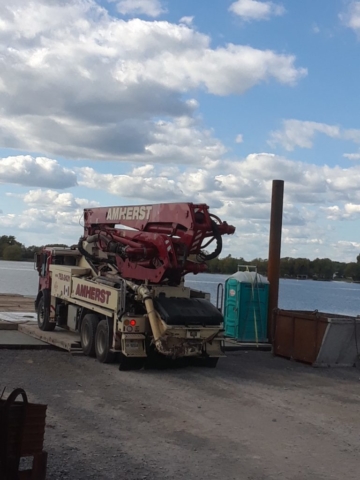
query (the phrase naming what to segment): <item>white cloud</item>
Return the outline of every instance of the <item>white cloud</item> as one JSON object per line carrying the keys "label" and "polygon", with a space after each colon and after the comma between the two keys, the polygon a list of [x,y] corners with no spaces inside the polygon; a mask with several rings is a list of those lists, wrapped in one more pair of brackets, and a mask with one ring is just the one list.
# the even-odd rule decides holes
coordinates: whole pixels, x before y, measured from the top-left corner
{"label": "white cloud", "polygon": [[160,0],[121,0],[117,2],[117,9],[121,14],[126,15],[137,15],[141,14],[146,15],[150,17],[156,17],[163,13],[167,12],[162,6]]}
{"label": "white cloud", "polygon": [[359,204],[355,204],[349,203],[350,204],[346,204],[344,208],[346,213],[350,215],[350,216],[355,215],[357,215],[357,217],[360,213],[360,206]]}
{"label": "white cloud", "polygon": [[177,187],[176,180],[155,174],[151,175],[153,171],[144,171],[142,172],[137,169],[129,174],[125,175],[102,174],[89,167],[79,169],[79,185],[92,189],[98,189],[106,191],[109,193],[129,199],[133,202],[134,199],[154,202],[176,201],[182,196]]}
{"label": "white cloud", "polygon": [[343,157],[348,158],[350,160],[360,160],[360,153],[351,153],[349,154],[343,154]]}
{"label": "white cloud", "polygon": [[185,24],[189,26],[191,26],[193,22],[194,16],[184,16],[180,19],[179,23],[181,23]]}
{"label": "white cloud", "polygon": [[58,209],[64,210],[78,208],[87,208],[94,207],[99,205],[99,203],[95,201],[90,201],[87,199],[73,197],[75,196],[71,193],[60,193],[56,191],[50,189],[46,190],[39,189],[37,190],[30,190],[29,192],[22,196],[24,202],[28,205],[55,207]]}
{"label": "white cloud", "polygon": [[[178,25],[165,21],[124,20],[114,17],[92,0],[65,0],[60,3],[38,0],[28,3],[21,0],[14,0],[0,6],[0,67],[2,71],[0,98],[2,113],[0,120],[0,143],[4,147],[72,158],[111,159],[145,162],[161,161],[161,153],[178,150],[179,138],[173,143],[179,119],[192,118],[198,105],[194,100],[185,101],[182,95],[193,89],[202,89],[214,95],[241,94],[260,83],[272,80],[291,86],[306,74],[306,69],[296,67],[294,56],[232,44],[211,48],[211,38],[183,23]],[[209,137],[209,145],[203,144],[199,159],[207,147],[211,150],[217,141]],[[166,118],[168,138],[159,118]]]}
{"label": "white cloud", "polygon": [[302,121],[293,119],[283,120],[283,126],[281,130],[274,131],[270,133],[270,138],[268,143],[272,146],[280,145],[290,152],[296,147],[305,148],[312,148],[315,135],[321,133],[332,138],[336,138],[351,141],[356,143],[360,143],[360,129],[344,129],[336,125],[330,125],[323,123],[308,121]]}
{"label": "white cloud", "polygon": [[345,26],[354,30],[355,32],[360,33],[360,2],[358,1],[353,1],[348,4],[347,10],[339,14],[339,17]]}
{"label": "white cloud", "polygon": [[175,167],[167,169],[148,165],[134,169],[126,175],[117,175],[100,173],[91,168],[78,168],[80,186],[92,189],[99,189],[124,198],[136,198],[140,201],[173,201],[184,200],[207,203],[220,212],[224,212],[237,219],[245,218],[259,221],[267,215],[272,185],[273,178],[279,178],[285,181],[285,192],[287,211],[284,217],[289,224],[311,223],[316,220],[311,211],[299,209],[300,204],[303,208],[310,206],[317,210],[321,207],[354,203],[360,203],[360,192],[358,188],[360,181],[360,165],[345,169],[338,167],[318,166],[290,160],[273,154],[262,153],[249,155],[241,161],[218,161],[210,162],[207,168],[189,168],[182,173]]}
{"label": "white cloud", "polygon": [[360,129],[344,129],[342,132],[342,137],[343,139],[352,141],[356,143],[360,143]]}
{"label": "white cloud", "polygon": [[[298,256],[314,258],[318,256],[350,261],[354,257],[353,246],[345,249],[346,257],[341,256],[341,250],[335,232],[341,241],[352,241],[351,236],[343,234],[345,222],[359,221],[360,215],[360,165],[355,164],[350,168],[333,167],[309,164],[268,153],[255,153],[238,160],[210,160],[206,167],[187,166],[186,170],[174,165],[151,164],[135,165],[122,175],[100,172],[88,167],[76,169],[81,189],[89,188],[89,194],[80,195],[93,199],[91,201],[68,192],[63,193],[48,189],[34,189],[20,196],[26,209],[18,215],[1,205],[3,212],[0,216],[0,234],[10,231],[25,236],[25,242],[42,243],[55,240],[73,243],[81,233],[79,222],[83,208],[96,205],[97,196],[106,193],[117,197],[110,203],[122,205],[138,203],[148,203],[188,201],[196,203],[207,203],[213,213],[237,227],[236,235],[225,239],[224,254],[231,253],[249,259],[259,257],[266,258],[268,254],[268,237],[271,193],[273,178],[279,178],[285,181],[284,213],[283,218],[283,256]],[[341,220],[342,228],[337,226]]]}
{"label": "white cloud", "polygon": [[332,220],[337,220],[341,218],[341,210],[339,206],[338,205],[334,205],[334,206],[325,207],[321,207],[321,209],[325,212],[327,219]]}
{"label": "white cloud", "polygon": [[44,187],[57,188],[66,188],[75,186],[77,183],[76,178],[76,174],[71,170],[64,168],[55,160],[43,157],[33,157],[29,155],[20,155],[16,156],[11,156],[4,158],[0,158],[0,183],[16,184],[18,185]]}
{"label": "white cloud", "polygon": [[197,128],[196,122],[188,117],[181,117],[171,122],[161,121],[157,122],[152,143],[146,147],[146,154],[154,161],[163,162],[167,164],[208,164],[209,161],[218,160],[222,155],[226,153],[226,148],[220,141],[212,137],[212,132],[209,130],[202,130]]}
{"label": "white cloud", "polygon": [[329,220],[354,220],[360,218],[360,204],[347,203],[342,206],[334,205],[336,206],[324,207],[322,209],[326,215]]}
{"label": "white cloud", "polygon": [[238,143],[243,143],[243,136],[242,134],[238,134],[235,139],[235,142]]}
{"label": "white cloud", "polygon": [[137,167],[133,169],[132,174],[132,175],[137,176],[144,176],[148,174],[154,170],[154,166],[152,165],[142,165],[144,166]]}
{"label": "white cloud", "polygon": [[256,20],[268,20],[272,16],[280,16],[285,13],[285,9],[282,5],[269,1],[247,0],[238,0],[230,5],[229,10],[243,19],[247,21]]}
{"label": "white cloud", "polygon": [[[39,245],[51,242],[72,244],[76,242],[82,232],[81,221],[84,208],[100,206],[98,202],[82,198],[76,198],[72,193],[60,193],[50,189],[46,190],[39,189],[37,190],[31,190],[23,195],[18,195],[27,207],[19,214],[0,213],[0,224],[3,230],[14,232],[28,246],[30,243]],[[23,240],[24,231],[26,240]]]}

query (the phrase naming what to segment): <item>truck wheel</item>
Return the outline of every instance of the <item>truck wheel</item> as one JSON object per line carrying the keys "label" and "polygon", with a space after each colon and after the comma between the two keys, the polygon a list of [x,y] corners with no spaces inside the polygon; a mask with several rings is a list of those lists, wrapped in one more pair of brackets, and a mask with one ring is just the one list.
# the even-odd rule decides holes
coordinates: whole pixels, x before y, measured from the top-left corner
{"label": "truck wheel", "polygon": [[84,316],[81,324],[80,335],[82,349],[85,355],[91,356],[95,356],[95,339],[96,331],[99,321],[99,317],[95,314],[88,314]]}
{"label": "truck wheel", "polygon": [[107,319],[102,319],[98,325],[96,330],[95,341],[95,351],[97,359],[102,363],[112,363],[115,357],[114,352],[110,352],[110,345],[109,324]]}
{"label": "truck wheel", "polygon": [[50,322],[49,319],[50,314],[49,309],[45,308],[45,304],[44,297],[42,296],[39,301],[37,309],[37,320],[39,329],[43,331],[52,331],[56,328],[56,323],[54,322]]}

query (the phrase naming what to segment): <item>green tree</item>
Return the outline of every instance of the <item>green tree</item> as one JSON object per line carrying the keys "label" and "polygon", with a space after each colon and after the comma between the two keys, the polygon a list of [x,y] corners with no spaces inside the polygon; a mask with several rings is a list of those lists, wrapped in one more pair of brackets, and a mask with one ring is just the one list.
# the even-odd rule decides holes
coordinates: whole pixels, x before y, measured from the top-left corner
{"label": "green tree", "polygon": [[40,249],[41,248],[33,245],[28,247],[23,246],[22,249],[22,259],[25,260],[33,260],[34,258],[35,253],[37,253]]}
{"label": "green tree", "polygon": [[3,258],[4,260],[13,261],[18,261],[22,259],[22,249],[20,245],[8,245],[10,246],[6,246],[3,250]]}
{"label": "green tree", "polygon": [[[252,260],[251,259],[250,265],[255,266],[256,266],[257,270],[258,273],[262,275],[267,275],[268,261],[261,258],[256,258]],[[247,264],[249,263],[244,261],[243,264]]]}
{"label": "green tree", "polygon": [[0,236],[0,257],[4,256],[3,255],[4,249],[9,246],[17,245],[21,246],[22,245],[18,242],[16,240],[15,236],[11,236],[3,235],[4,236]]}
{"label": "green tree", "polygon": [[310,262],[308,259],[304,258],[296,258],[294,262],[294,271],[295,275],[309,275],[310,269]]}
{"label": "green tree", "polygon": [[352,278],[352,279],[357,281],[360,280],[360,263],[351,262],[346,265],[345,272],[345,276],[348,278]]}
{"label": "green tree", "polygon": [[317,258],[315,260],[311,262],[311,266],[312,268],[313,274],[317,275],[319,279],[326,279],[328,280],[333,278],[333,274],[336,272],[334,264],[329,258],[325,258],[321,259]]}

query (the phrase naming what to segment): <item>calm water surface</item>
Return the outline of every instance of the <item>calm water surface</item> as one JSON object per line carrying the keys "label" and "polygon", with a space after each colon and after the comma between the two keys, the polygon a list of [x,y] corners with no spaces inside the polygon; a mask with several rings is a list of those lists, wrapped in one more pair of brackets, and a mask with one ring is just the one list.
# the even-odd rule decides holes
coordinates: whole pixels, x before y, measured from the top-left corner
{"label": "calm water surface", "polygon": [[[360,284],[356,284],[340,282],[326,282],[307,280],[290,280],[280,280],[279,303],[279,308],[301,310],[317,310],[329,313],[335,313],[351,315],[360,315]],[[38,275],[35,270],[32,262],[14,262],[0,261],[0,293],[15,293],[33,296],[37,294],[37,285]],[[226,275],[210,274],[186,275],[186,285],[195,289],[206,291],[211,294],[211,299],[215,304],[217,284],[224,283],[227,277]]]}

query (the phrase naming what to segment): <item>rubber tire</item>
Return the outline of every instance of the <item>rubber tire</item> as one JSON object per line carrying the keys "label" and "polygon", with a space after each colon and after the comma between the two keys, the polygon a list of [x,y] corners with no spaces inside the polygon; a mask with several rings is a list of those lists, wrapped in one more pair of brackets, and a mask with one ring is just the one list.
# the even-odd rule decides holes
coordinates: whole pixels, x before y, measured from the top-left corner
{"label": "rubber tire", "polygon": [[96,330],[95,339],[95,352],[97,360],[102,363],[110,363],[114,362],[115,357],[114,352],[110,352],[110,341],[109,328],[109,324],[108,320],[104,319],[99,322]]}
{"label": "rubber tire", "polygon": [[94,314],[86,314],[83,319],[81,323],[80,333],[80,337],[82,349],[84,354],[90,356],[95,356],[95,342],[96,330],[99,323],[99,319],[98,315]]}
{"label": "rubber tire", "polygon": [[43,331],[52,331],[56,328],[56,323],[54,322],[50,322],[49,319],[50,313],[49,311],[45,311],[45,305],[44,296],[41,296],[41,297],[38,304],[37,311],[37,320],[39,329]]}

